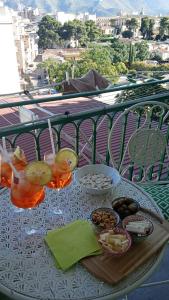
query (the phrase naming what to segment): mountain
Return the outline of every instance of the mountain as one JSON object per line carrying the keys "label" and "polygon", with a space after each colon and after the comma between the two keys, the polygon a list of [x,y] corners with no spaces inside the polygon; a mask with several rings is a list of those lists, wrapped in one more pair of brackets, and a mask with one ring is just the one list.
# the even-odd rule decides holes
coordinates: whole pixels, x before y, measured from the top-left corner
{"label": "mountain", "polygon": [[160,13],[165,14],[169,14],[169,1],[163,0],[104,0],[4,0],[4,4],[12,8],[18,8],[21,4],[27,6],[25,7],[31,6],[35,8],[37,7],[47,12],[62,11],[75,13],[80,12],[84,12],[88,11],[90,13],[95,13],[101,16],[110,16],[116,14],[120,10],[124,11],[129,13],[135,11],[139,11],[143,8],[146,14],[151,14],[151,15]]}

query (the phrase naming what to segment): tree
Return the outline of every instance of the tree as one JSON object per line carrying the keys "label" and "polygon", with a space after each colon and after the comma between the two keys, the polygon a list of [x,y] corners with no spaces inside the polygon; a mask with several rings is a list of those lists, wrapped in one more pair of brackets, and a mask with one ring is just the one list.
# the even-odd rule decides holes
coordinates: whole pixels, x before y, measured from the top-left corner
{"label": "tree", "polygon": [[136,42],[134,46],[135,48],[135,60],[138,61],[143,61],[149,59],[150,54],[149,52],[149,48],[147,42],[143,41],[144,42],[137,43]]}
{"label": "tree", "polygon": [[82,44],[87,40],[87,36],[86,32],[85,25],[84,23],[78,20],[72,20],[74,21],[69,21],[65,23],[64,24],[60,29],[60,34],[61,38],[65,40],[69,40],[70,41],[71,39],[76,40],[81,44]]}
{"label": "tree", "polygon": [[[117,72],[112,64],[110,51],[108,47],[106,47],[96,46],[84,52],[81,56],[81,62],[91,62],[95,63],[95,69],[101,74],[105,74],[109,76],[115,75],[113,74]],[[90,64],[88,66],[90,71],[90,68],[91,70]]]}
{"label": "tree", "polygon": [[65,77],[66,71],[70,69],[72,64],[72,62],[68,62],[60,63],[53,59],[48,59],[38,65],[38,68],[46,70],[49,76],[49,80],[51,84],[52,83],[57,82],[58,83],[65,79]]}
{"label": "tree", "polygon": [[126,27],[127,27],[129,32],[133,33],[133,36],[135,32],[138,27],[138,22],[136,18],[131,18],[130,20],[126,20]]}
{"label": "tree", "polygon": [[111,58],[113,63],[123,62],[125,62],[123,63],[128,62],[129,56],[129,45],[126,43],[122,43],[124,42],[119,41],[119,39],[115,38],[111,41]]}
{"label": "tree", "polygon": [[138,27],[138,22],[136,18],[131,18],[130,23],[130,28],[132,32],[135,32]]}
{"label": "tree", "polygon": [[129,56],[129,64],[128,62],[130,69],[131,67],[134,62],[136,53],[135,52],[135,46],[131,43],[130,42]]}
{"label": "tree", "polygon": [[161,37],[162,40],[166,34],[167,36],[169,33],[169,19],[168,17],[164,17],[162,18],[161,18],[160,22],[160,26],[159,33]]}
{"label": "tree", "polygon": [[110,22],[112,29],[114,35],[117,35],[121,34],[122,30],[122,26],[121,26],[118,24],[117,24],[115,19],[111,19]]}
{"label": "tree", "polygon": [[75,78],[81,77],[86,74],[89,70],[94,69],[98,71],[102,75],[106,76],[114,82],[118,79],[119,74],[123,73],[127,73],[127,69],[124,63],[112,64],[111,53],[111,49],[108,47],[95,46],[95,47],[87,49],[86,51],[82,53],[78,61],[71,61],[63,63],[59,63],[52,59],[49,59],[39,65],[39,68],[43,68],[48,72],[51,83],[56,82],[60,82],[65,79],[65,75],[67,70],[71,76],[72,70],[73,67],[74,71]]}
{"label": "tree", "polygon": [[110,25],[112,29],[112,34],[116,35],[117,33],[118,27],[116,23],[116,20],[114,19],[110,19]]}
{"label": "tree", "polygon": [[133,89],[131,89],[124,91],[119,95],[117,95],[115,103],[124,103],[124,102],[133,100],[138,99],[143,97],[147,97],[153,95],[154,93],[154,95],[160,92],[162,93],[167,91],[166,89],[159,84],[155,86],[147,86],[145,90],[145,87],[140,87]]}
{"label": "tree", "polygon": [[85,28],[89,42],[95,41],[99,39],[101,35],[101,31],[96,25],[94,21],[90,20],[89,20],[85,22]]}
{"label": "tree", "polygon": [[153,38],[154,30],[155,20],[154,19],[150,19],[149,24],[149,39],[152,39]]}
{"label": "tree", "polygon": [[58,43],[60,39],[59,32],[61,25],[61,24],[52,17],[48,15],[43,17],[39,24],[39,28],[38,33],[39,39],[38,44],[39,48],[45,49],[50,48],[55,48],[56,44]]}
{"label": "tree", "polygon": [[129,39],[133,37],[133,32],[129,30],[124,31],[122,33],[122,37],[125,38],[129,38]]}
{"label": "tree", "polygon": [[141,26],[140,30],[143,36],[143,39],[147,39],[149,34],[149,24],[150,26],[149,18],[147,17],[143,18],[141,20]]}

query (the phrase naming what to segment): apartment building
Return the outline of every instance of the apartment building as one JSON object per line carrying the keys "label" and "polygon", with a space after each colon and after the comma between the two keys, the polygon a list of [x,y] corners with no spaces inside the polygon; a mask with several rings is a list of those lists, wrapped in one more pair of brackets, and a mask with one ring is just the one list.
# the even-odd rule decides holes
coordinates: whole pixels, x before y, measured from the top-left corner
{"label": "apartment building", "polygon": [[59,11],[57,12],[56,12],[55,16],[56,20],[62,24],[62,25],[67,22],[69,21],[73,21],[75,19],[82,21],[92,20],[92,21],[96,22],[96,14],[89,14],[88,12],[84,13],[75,14],[71,14],[60,11]]}
{"label": "apartment building", "polygon": [[1,40],[0,52],[0,94],[12,93],[20,90],[20,82],[18,66],[17,58],[16,53],[16,49],[15,38],[13,28],[13,22],[11,13],[9,9],[3,6],[3,2],[1,0],[0,2],[0,42]]}
{"label": "apartment building", "polygon": [[113,29],[112,30],[111,21],[112,18],[110,17],[97,17],[96,20],[96,24],[101,30],[103,34],[107,34],[107,35],[111,34]]}
{"label": "apartment building", "polygon": [[20,75],[22,76],[25,72],[29,65],[33,63],[35,58],[38,54],[38,37],[36,33],[37,29],[37,26],[32,24],[29,19],[25,19],[20,16],[15,12],[13,12],[13,25],[17,55],[18,67]]}

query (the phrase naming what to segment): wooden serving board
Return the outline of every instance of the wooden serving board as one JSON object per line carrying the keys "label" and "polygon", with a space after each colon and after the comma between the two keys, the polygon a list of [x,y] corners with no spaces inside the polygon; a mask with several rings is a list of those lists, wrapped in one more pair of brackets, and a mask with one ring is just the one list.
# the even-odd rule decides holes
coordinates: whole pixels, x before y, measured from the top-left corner
{"label": "wooden serving board", "polygon": [[153,222],[154,226],[154,230],[152,234],[144,241],[137,243],[133,244],[131,248],[127,253],[120,257],[110,255],[106,253],[97,256],[93,256],[87,257],[81,260],[82,265],[91,273],[96,277],[110,284],[114,284],[118,282],[135,270],[148,259],[158,252],[163,245],[169,240],[169,222],[165,221],[161,224]]}

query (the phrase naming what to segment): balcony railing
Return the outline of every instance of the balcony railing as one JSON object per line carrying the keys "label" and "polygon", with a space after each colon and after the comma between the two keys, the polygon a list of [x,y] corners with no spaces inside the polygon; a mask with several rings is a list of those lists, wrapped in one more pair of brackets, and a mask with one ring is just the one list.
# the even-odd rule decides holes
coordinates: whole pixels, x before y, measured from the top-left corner
{"label": "balcony railing", "polygon": [[[10,95],[4,98],[9,102],[0,103],[1,118],[7,117],[8,109],[15,109],[15,114],[18,114],[18,107],[27,107],[34,110],[34,104],[43,105],[41,108],[45,107],[50,108],[50,112],[55,106],[59,100],[59,105],[64,104],[65,111],[58,115],[53,113],[40,119],[25,123],[20,123],[0,127],[0,139],[6,136],[7,147],[14,149],[18,144],[23,148],[29,160],[36,159],[43,159],[44,152],[50,149],[50,140],[48,130],[48,124],[47,119],[50,118],[55,142],[56,151],[63,147],[73,147],[79,156],[79,165],[90,163],[104,162],[109,165],[110,159],[108,149],[108,135],[114,121],[119,114],[132,105],[144,101],[154,101],[158,100],[160,102],[169,101],[169,90],[158,90],[154,91],[153,87],[169,83],[169,79],[141,84],[132,84],[124,86],[120,86],[105,90],[82,93],[61,95],[54,97],[47,97],[39,99],[16,101],[9,101]],[[140,119],[145,117],[138,111],[138,117],[133,121],[129,116],[123,125],[121,137],[116,136],[114,143],[117,152],[121,158],[124,150],[123,144],[127,141],[129,132],[135,128],[139,128],[140,124]],[[112,105],[95,100],[100,94],[116,93],[116,101],[120,95],[122,101],[127,96],[123,93],[129,91],[128,96],[129,100],[122,103],[116,103]],[[65,113],[66,105],[70,107],[69,102],[71,98],[77,101],[72,104],[75,108],[79,105],[79,112]],[[80,112],[81,109],[80,104],[82,98],[87,100],[87,105],[93,103],[92,109],[88,108]],[[168,140],[169,136],[167,123],[164,123],[163,129]],[[164,175],[169,176],[165,169],[160,171],[160,176]],[[142,95],[140,92],[137,94],[132,92],[137,90],[142,89]],[[119,138],[122,138],[122,145],[119,149]],[[161,120],[152,119],[152,122],[159,122],[159,128]],[[147,89],[151,91],[147,95]],[[132,178],[132,174],[130,174],[130,179]]]}

